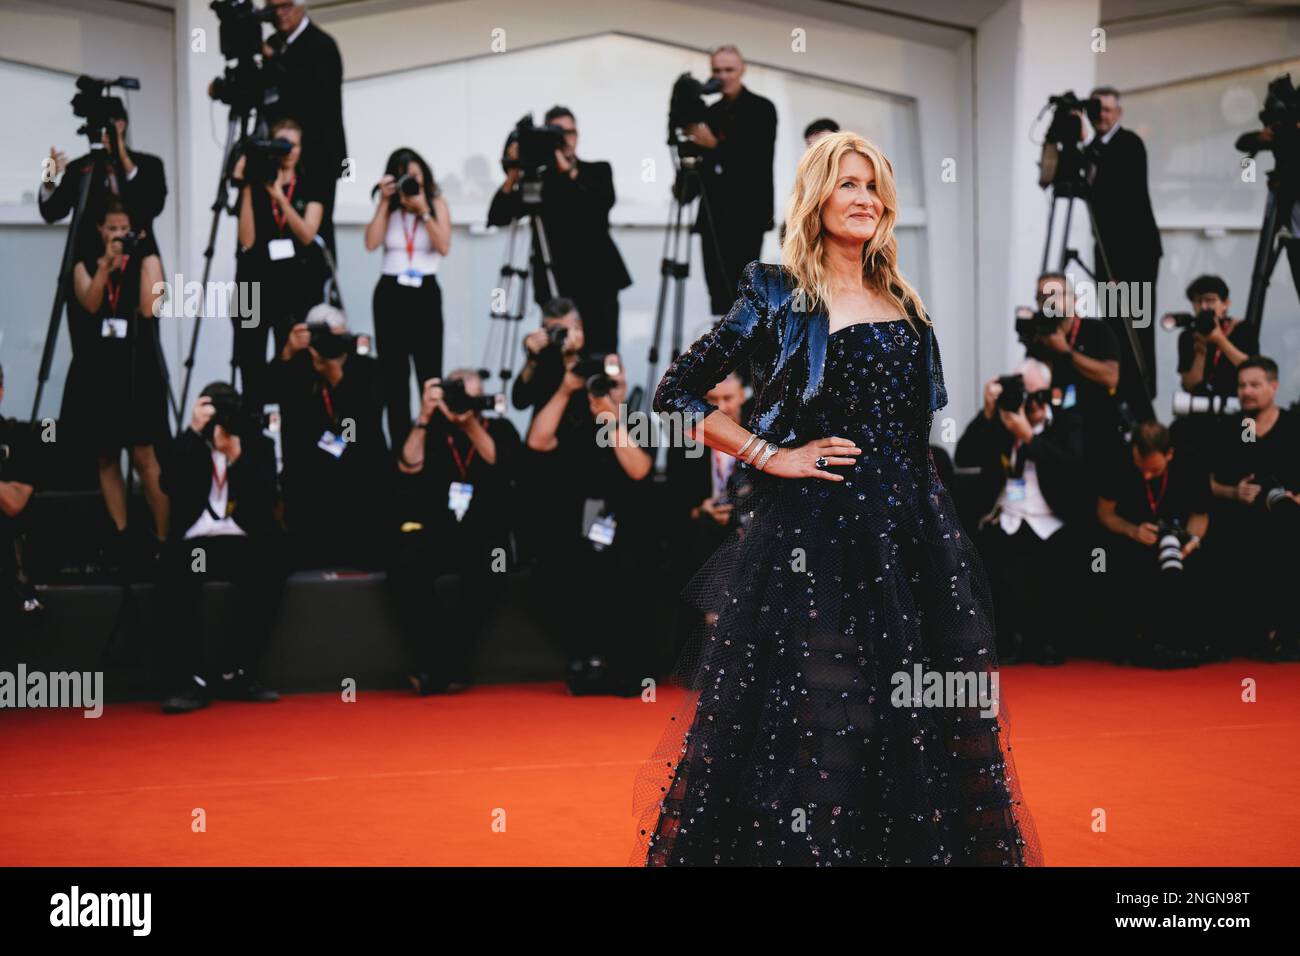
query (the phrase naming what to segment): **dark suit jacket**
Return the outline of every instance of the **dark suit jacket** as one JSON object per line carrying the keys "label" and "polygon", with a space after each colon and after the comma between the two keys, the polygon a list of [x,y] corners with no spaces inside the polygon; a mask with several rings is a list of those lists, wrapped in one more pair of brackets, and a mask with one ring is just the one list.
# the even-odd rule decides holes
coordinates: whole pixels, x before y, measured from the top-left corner
{"label": "dark suit jacket", "polygon": [[[127,150],[137,169],[135,176],[120,184],[121,196],[130,216],[133,231],[145,230],[151,238],[154,234],[153,221],[163,210],[167,194],[164,166],[160,158],[150,154]],[[86,154],[69,164],[61,180],[48,200],[42,200],[38,193],[38,208],[45,222],[54,223],[69,215],[75,208],[79,195],[82,177],[92,169],[92,154]],[[98,208],[108,193],[107,186],[92,184],[87,210],[78,239],[79,246],[98,241],[95,233]]]}
{"label": "dark suit jacket", "polygon": [[1116,279],[1140,278],[1154,269],[1162,253],[1162,247],[1149,196],[1147,158],[1143,142],[1137,134],[1121,126],[1106,145],[1097,137],[1086,150],[1096,169],[1092,183],[1093,207],[1102,241]]}
{"label": "dark suit jacket", "polygon": [[[1030,442],[1022,447],[1020,453],[1026,461],[1034,461],[1041,492],[1055,515],[1068,524],[1088,515],[1089,503],[1081,482],[1084,464],[1082,421],[1076,412],[1053,411],[1052,421]],[[996,416],[992,419],[985,418],[981,409],[968,425],[957,445],[956,462],[959,467],[980,467],[980,488],[979,513],[984,514],[993,508],[1006,482],[1007,475],[1001,459],[1010,454],[1014,439]]]}
{"label": "dark suit jacket", "polygon": [[[764,231],[773,228],[774,202],[773,168],[777,120],[775,106],[771,101],[743,87],[734,103],[721,99],[708,108],[706,122],[720,142],[716,149],[704,151],[702,182],[715,226],[721,234],[735,229]],[[697,217],[695,231],[700,231],[702,209]]]}
{"label": "dark suit jacket", "polygon": [[341,162],[348,156],[342,114],[342,91],[343,69],[340,53],[334,39],[310,21],[302,33],[283,51],[270,58],[268,68],[271,78],[267,96],[278,95],[277,101],[264,103],[261,115],[270,122],[283,117],[292,117],[303,127],[303,165],[326,181],[338,179],[342,174]]}
{"label": "dark suit jacket", "polygon": [[[186,427],[173,441],[162,462],[161,485],[170,500],[170,518],[169,541],[178,542],[199,518],[208,504],[213,479],[211,449],[207,442],[191,428]],[[229,501],[234,504],[233,518],[250,537],[272,534],[276,527],[274,512],[277,485],[274,443],[264,435],[258,434],[241,438],[241,455],[228,471]]]}
{"label": "dark suit jacket", "polygon": [[[576,179],[555,171],[543,175],[543,200],[540,212],[549,247],[555,279],[561,295],[573,297],[577,290],[596,289],[603,291],[620,290],[630,285],[632,280],[609,232],[609,212],[615,202],[612,166],[606,161],[588,162],[578,159]],[[509,194],[497,191],[488,210],[489,225],[506,225],[523,213],[521,192],[517,189]],[[551,297],[541,262],[540,252],[534,242],[532,268],[536,302],[543,303]]]}

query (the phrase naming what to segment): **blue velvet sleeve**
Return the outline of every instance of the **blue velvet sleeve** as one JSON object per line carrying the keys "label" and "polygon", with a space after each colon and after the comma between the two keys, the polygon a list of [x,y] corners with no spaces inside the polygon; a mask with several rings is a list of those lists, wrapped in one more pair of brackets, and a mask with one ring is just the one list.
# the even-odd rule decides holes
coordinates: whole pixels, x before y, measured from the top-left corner
{"label": "blue velvet sleeve", "polygon": [[660,381],[654,396],[653,409],[659,413],[672,412],[702,418],[717,409],[704,396],[753,352],[767,325],[767,310],[763,266],[756,260],[746,266],[739,284],[740,295],[727,315],[712,329],[701,336],[671,364]]}

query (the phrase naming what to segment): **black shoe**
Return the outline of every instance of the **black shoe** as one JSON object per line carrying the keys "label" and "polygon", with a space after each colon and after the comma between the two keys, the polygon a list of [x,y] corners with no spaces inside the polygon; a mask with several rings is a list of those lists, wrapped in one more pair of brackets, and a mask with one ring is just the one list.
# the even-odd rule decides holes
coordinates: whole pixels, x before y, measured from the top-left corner
{"label": "black shoe", "polygon": [[280,696],[277,692],[265,688],[241,669],[232,674],[222,675],[217,679],[215,696],[224,700],[255,702],[271,702],[278,701]]}
{"label": "black shoe", "polygon": [[188,713],[211,705],[211,699],[203,689],[196,685],[192,685],[179,693],[164,700],[161,705],[162,713],[169,714]]}

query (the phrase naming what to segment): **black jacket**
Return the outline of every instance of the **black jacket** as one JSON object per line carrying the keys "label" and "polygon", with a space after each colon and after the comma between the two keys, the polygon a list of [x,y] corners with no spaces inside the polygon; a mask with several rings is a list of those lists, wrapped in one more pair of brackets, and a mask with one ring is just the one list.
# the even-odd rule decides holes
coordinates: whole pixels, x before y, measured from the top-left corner
{"label": "black jacket", "polygon": [[[740,296],[728,314],[673,361],[656,388],[653,410],[702,418],[717,409],[704,398],[708,391],[744,362],[749,362],[754,403],[745,425],[766,440],[785,445],[795,438],[801,409],[821,390],[829,333],[829,319],[824,309],[797,309],[792,277],[783,267],[755,261],[746,266],[740,284]],[[926,407],[914,409],[918,430],[927,444],[934,412],[948,402],[937,341],[931,323],[913,318],[923,349],[922,363],[927,370]]]}
{"label": "black jacket", "polygon": [[[609,231],[609,213],[615,202],[612,168],[608,162],[589,162],[578,160],[576,179],[555,170],[544,174],[540,215],[546,233],[555,279],[561,295],[574,297],[576,290],[620,290],[630,285],[632,280]],[[488,212],[488,225],[503,226],[525,213],[520,189],[509,192],[496,191]],[[532,256],[535,300],[542,304],[551,297],[537,244],[533,244]]]}
{"label": "black jacket", "polygon": [[[162,461],[161,486],[170,499],[169,541],[180,542],[208,505],[213,478],[211,448],[205,439],[188,426],[173,441]],[[235,506],[231,516],[250,537],[270,535],[277,528],[274,512],[277,493],[275,452],[273,441],[261,434],[241,437],[241,454],[228,471],[228,500]]]}
{"label": "black jacket", "polygon": [[[740,94],[731,103],[722,98],[707,109],[706,123],[720,142],[716,149],[703,151],[702,182],[714,224],[720,233],[738,229],[764,231],[773,228],[774,206],[774,183],[773,172],[777,119],[776,109],[771,101],[742,86]],[[700,231],[703,214],[702,208],[697,217],[695,231]]]}
{"label": "black jacket", "polygon": [[[137,168],[136,175],[119,184],[121,196],[130,216],[132,229],[137,231],[144,230],[153,238],[153,221],[163,210],[167,194],[164,165],[158,156],[127,149],[128,154]],[[88,153],[69,164],[61,180],[47,201],[38,194],[39,212],[46,223],[54,223],[69,215],[75,208],[79,195],[82,177],[92,169],[92,155]],[[108,194],[108,186],[92,184],[87,210],[78,239],[79,248],[97,241],[96,222],[98,206]]]}
{"label": "black jacket", "polygon": [[[1084,473],[1083,432],[1080,416],[1073,411],[1055,411],[1051,422],[1019,451],[1025,460],[1034,462],[1040,490],[1055,515],[1068,524],[1088,514],[1090,503],[1081,480]],[[987,419],[981,409],[968,425],[957,445],[956,464],[961,467],[980,467],[978,512],[983,515],[993,508],[1008,479],[1003,457],[1009,458],[1014,438],[998,418]]]}
{"label": "black jacket", "polygon": [[1087,148],[1087,154],[1096,167],[1092,182],[1093,208],[1102,242],[1116,279],[1124,279],[1133,274],[1133,268],[1145,269],[1154,266],[1162,254],[1162,246],[1149,195],[1146,151],[1140,136],[1122,126],[1105,145],[1098,136]]}
{"label": "black jacket", "polygon": [[298,121],[303,129],[302,153],[304,166],[327,182],[341,177],[343,159],[348,156],[342,114],[343,67],[337,43],[310,20],[301,34],[281,52],[269,59],[267,67],[269,83],[261,115],[270,122],[288,116]]}

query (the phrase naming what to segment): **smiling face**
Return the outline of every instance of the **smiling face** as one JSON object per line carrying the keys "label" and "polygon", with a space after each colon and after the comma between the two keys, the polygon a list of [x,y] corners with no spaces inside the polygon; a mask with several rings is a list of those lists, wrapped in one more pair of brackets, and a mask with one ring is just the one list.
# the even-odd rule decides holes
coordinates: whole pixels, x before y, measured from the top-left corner
{"label": "smiling face", "polygon": [[821,220],[824,231],[838,239],[865,243],[871,240],[884,214],[884,205],[878,194],[874,167],[870,160],[857,152],[849,152],[841,157],[834,189],[821,208]]}

